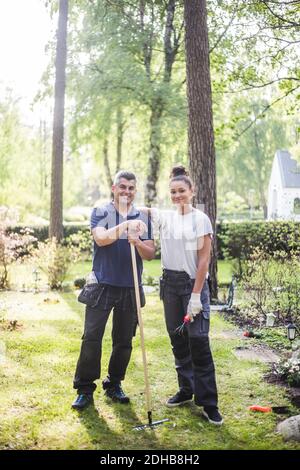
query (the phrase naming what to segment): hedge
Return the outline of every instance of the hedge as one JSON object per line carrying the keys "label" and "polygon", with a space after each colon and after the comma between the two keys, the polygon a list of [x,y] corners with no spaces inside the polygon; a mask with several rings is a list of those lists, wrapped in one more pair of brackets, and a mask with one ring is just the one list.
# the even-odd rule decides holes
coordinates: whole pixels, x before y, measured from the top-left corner
{"label": "hedge", "polygon": [[278,221],[274,222],[260,221],[262,222],[232,223],[222,223],[217,226],[218,255],[219,259],[235,258],[242,259],[248,259],[255,248],[260,248],[270,255],[277,251],[283,251],[288,253],[292,251],[300,252],[300,222],[288,222]]}
{"label": "hedge", "polygon": [[[270,254],[274,253],[275,251],[282,250],[286,252],[295,251],[300,251],[300,222],[284,222],[280,221],[272,222],[261,221],[259,222],[217,223],[217,235],[218,257],[220,259],[236,258],[241,259],[247,259],[256,247],[260,247]],[[66,224],[64,227],[64,236],[65,238],[79,231],[90,231],[89,224]],[[35,237],[40,241],[45,241],[48,237],[48,226],[33,226],[28,228],[32,229]],[[9,231],[13,231],[19,233],[24,230],[24,226],[18,226],[9,228]],[[158,242],[156,253],[156,258],[160,257],[160,247]]]}
{"label": "hedge", "polygon": [[[6,232],[13,232],[20,233],[25,229],[23,228],[28,228],[33,231],[33,236],[35,236],[38,241],[44,241],[49,238],[49,225],[37,226],[30,226],[18,225],[20,226],[9,227]],[[64,232],[64,239],[75,233],[79,231],[85,231],[89,232],[90,228],[89,224],[86,223],[82,224],[67,224],[63,226]]]}

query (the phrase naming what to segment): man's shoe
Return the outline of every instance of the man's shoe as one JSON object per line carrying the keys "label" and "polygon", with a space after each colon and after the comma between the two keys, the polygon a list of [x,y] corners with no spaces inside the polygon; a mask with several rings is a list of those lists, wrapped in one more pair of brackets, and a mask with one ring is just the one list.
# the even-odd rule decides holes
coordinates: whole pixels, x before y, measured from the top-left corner
{"label": "man's shoe", "polygon": [[108,387],[103,387],[105,390],[105,395],[110,398],[114,401],[124,404],[128,404],[130,400],[128,396],[126,396],[120,384],[112,384]]}
{"label": "man's shoe", "polygon": [[84,409],[88,406],[93,403],[93,394],[79,394],[74,402],[73,401],[72,407],[73,409],[82,410]]}
{"label": "man's shoe", "polygon": [[191,395],[187,395],[187,394],[180,390],[175,394],[175,395],[167,400],[166,405],[169,407],[174,407],[179,406],[192,401],[192,393]]}
{"label": "man's shoe", "polygon": [[204,408],[202,412],[203,416],[209,421],[209,423],[219,426],[223,424],[223,419],[217,407],[213,406],[204,407]]}

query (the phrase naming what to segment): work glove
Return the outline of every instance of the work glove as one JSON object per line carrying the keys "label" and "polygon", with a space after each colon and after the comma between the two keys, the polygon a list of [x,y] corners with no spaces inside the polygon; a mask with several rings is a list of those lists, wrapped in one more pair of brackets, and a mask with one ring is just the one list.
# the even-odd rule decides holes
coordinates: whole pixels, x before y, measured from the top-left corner
{"label": "work glove", "polygon": [[200,293],[192,293],[191,296],[187,309],[187,314],[189,317],[191,322],[193,322],[195,317],[202,311],[202,304],[200,298]]}

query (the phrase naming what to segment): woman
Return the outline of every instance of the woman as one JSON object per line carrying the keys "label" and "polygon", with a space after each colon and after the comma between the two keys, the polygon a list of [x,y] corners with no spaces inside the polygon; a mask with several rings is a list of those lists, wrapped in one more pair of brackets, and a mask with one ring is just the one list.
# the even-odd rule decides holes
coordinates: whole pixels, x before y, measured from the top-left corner
{"label": "woman", "polygon": [[[175,365],[178,378],[179,391],[165,403],[170,407],[175,407],[191,401],[193,396],[196,405],[203,406],[203,414],[211,424],[220,425],[224,422],[218,410],[218,400],[214,365],[209,343],[209,323],[210,309],[209,290],[207,276],[210,259],[211,243],[213,232],[210,220],[203,212],[192,207],[191,202],[194,195],[194,190],[192,182],[183,166],[173,167],[170,180],[170,193],[172,202],[178,209],[171,211],[151,210],[154,221],[158,224],[161,241],[161,250],[163,273],[160,284],[160,296],[163,301],[166,325],[175,359]],[[186,323],[182,326],[186,314]]]}

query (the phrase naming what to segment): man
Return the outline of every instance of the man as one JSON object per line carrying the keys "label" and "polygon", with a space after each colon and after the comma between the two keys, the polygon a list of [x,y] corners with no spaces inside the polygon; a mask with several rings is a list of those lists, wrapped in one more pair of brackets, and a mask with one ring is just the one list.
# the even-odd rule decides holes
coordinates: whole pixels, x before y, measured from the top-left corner
{"label": "man", "polygon": [[[83,339],[74,379],[74,387],[77,391],[78,395],[72,406],[80,411],[93,402],[93,393],[96,388],[94,381],[100,377],[101,370],[100,366],[103,334],[110,313],[113,308],[112,348],[107,377],[102,383],[105,394],[113,400],[122,403],[128,403],[129,399],[121,389],[121,382],[124,378],[131,354],[133,338],[137,324],[137,313],[136,308],[130,246],[129,242],[135,243],[139,283],[141,287],[142,259],[150,260],[154,258],[155,249],[151,234],[150,222],[147,218],[147,214],[140,212],[132,205],[137,191],[136,186],[136,178],[134,174],[126,171],[120,171],[115,177],[112,187],[113,201],[102,207],[94,209],[91,216],[91,228],[94,240],[93,271],[99,284],[99,297],[95,306],[91,307],[87,306],[86,311]],[[141,289],[142,307],[144,297]]]}

